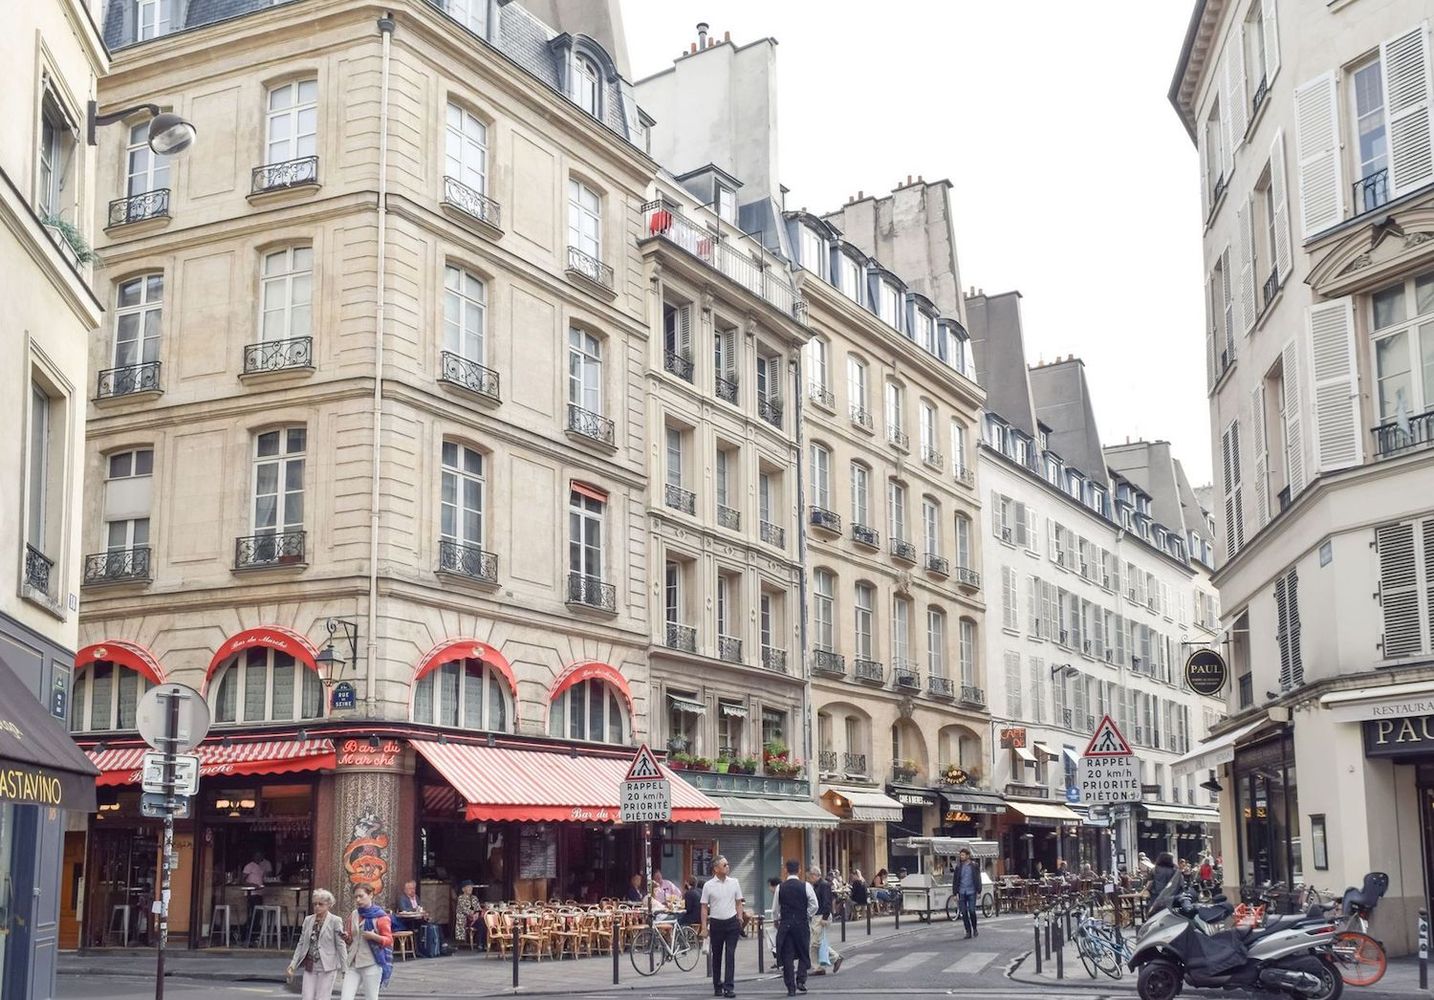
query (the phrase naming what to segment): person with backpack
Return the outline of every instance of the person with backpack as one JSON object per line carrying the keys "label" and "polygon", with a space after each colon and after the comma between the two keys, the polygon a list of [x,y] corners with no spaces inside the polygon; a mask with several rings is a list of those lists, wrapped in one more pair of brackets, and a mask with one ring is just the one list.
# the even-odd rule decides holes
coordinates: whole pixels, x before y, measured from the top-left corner
{"label": "person with backpack", "polygon": [[958,861],[952,875],[952,891],[958,898],[958,904],[965,931],[964,940],[979,936],[977,922],[977,904],[982,884],[980,867],[974,860],[970,848],[962,848],[959,852]]}

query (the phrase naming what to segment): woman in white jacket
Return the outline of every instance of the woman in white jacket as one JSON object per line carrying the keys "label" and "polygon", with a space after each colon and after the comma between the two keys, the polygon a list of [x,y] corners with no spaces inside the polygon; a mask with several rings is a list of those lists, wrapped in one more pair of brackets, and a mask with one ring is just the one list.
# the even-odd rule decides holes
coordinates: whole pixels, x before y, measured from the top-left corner
{"label": "woman in white jacket", "polygon": [[332,911],[335,901],[334,897],[328,890],[318,889],[312,893],[313,913],[305,917],[288,970],[290,977],[299,969],[303,969],[302,986],[302,1000],[328,1000],[337,976],[348,967],[348,951],[343,920]]}

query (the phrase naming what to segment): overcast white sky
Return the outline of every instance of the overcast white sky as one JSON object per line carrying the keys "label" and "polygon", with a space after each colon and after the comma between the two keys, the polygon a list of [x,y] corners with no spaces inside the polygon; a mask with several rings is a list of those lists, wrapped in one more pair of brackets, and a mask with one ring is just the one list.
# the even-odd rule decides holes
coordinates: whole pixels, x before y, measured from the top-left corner
{"label": "overcast white sky", "polygon": [[1205,378],[1197,166],[1194,148],[1165,97],[1194,0],[1105,0],[1092,4],[1029,0],[621,0],[634,79],[659,71],[695,38],[695,23],[706,20],[718,38],[727,30],[739,46],[765,35],[777,38],[781,179],[789,187],[788,206],[831,211],[859,190],[884,195],[908,174],[951,179],[960,269],[965,286],[1020,291],[1029,364],[1073,353],[1085,360],[1102,439],[1109,444],[1139,437],[1170,440],[1195,486],[1210,481],[1211,453]]}

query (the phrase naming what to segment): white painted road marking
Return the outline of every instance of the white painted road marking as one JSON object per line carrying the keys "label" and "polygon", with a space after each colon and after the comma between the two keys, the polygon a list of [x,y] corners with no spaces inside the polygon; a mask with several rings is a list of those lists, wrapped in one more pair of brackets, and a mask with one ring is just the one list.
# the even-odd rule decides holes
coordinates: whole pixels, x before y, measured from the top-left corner
{"label": "white painted road marking", "polygon": [[979,973],[998,957],[998,953],[978,952],[971,952],[945,969],[943,973]]}

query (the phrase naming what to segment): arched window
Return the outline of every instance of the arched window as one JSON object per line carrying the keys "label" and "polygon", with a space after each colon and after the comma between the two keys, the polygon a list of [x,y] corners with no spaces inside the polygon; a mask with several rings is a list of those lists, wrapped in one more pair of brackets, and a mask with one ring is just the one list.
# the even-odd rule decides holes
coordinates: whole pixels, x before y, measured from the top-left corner
{"label": "arched window", "polygon": [[819,569],[814,573],[813,604],[813,642],[816,649],[830,652],[834,650],[835,636],[835,578],[829,570]]}
{"label": "arched window", "polygon": [[262,264],[260,340],[266,343],[309,337],[311,333],[313,247],[299,246],[274,251],[264,255]]}
{"label": "arched window", "polygon": [[594,678],[572,685],[555,699],[550,709],[550,735],[559,738],[619,744],[627,742],[628,724],[622,698],[612,687],[600,679]]}
{"label": "arched window", "polygon": [[811,467],[812,505],[825,510],[831,510],[831,452],[825,445],[814,442],[810,446]]}
{"label": "arched window", "polygon": [[946,619],[944,611],[935,607],[929,607],[927,613],[927,665],[930,678],[946,677]]}
{"label": "arched window", "polygon": [[237,655],[221,668],[211,684],[211,708],[215,723],[242,723],[266,721],[288,721],[321,718],[323,714],[323,690],[318,674],[299,662],[289,653],[256,645]]}
{"label": "arched window", "polygon": [[414,722],[468,729],[511,732],[508,682],[499,672],[478,659],[466,658],[447,662],[423,676],[415,685],[412,717]]}
{"label": "arched window", "polygon": [[136,708],[139,697],[154,684],[139,673],[109,661],[99,660],[77,671],[74,681],[70,706],[69,728],[71,732],[83,732],[113,730],[133,730],[136,726]]}
{"label": "arched window", "polygon": [[574,99],[586,112],[595,117],[600,117],[600,108],[601,78],[597,65],[588,57],[576,54],[573,59],[574,77]]}
{"label": "arched window", "polygon": [[447,264],[444,275],[444,349],[465,360],[485,364],[485,325],[486,293],[485,286],[481,279],[467,271]]}
{"label": "arched window", "polygon": [[[114,369],[131,369],[159,361],[160,338],[162,333],[164,296],[164,274],[152,273],[135,277],[120,283],[116,290],[115,328],[112,361]],[[116,385],[113,395],[156,386],[136,386]]]}
{"label": "arched window", "polygon": [[442,445],[441,514],[441,536],[443,541],[458,545],[482,548],[484,540],[484,519],[486,484],[484,455],[475,449],[452,441],[444,441]]}
{"label": "arched window", "polygon": [[956,561],[958,568],[965,569],[973,569],[971,546],[971,520],[966,514],[958,512],[955,517]]}
{"label": "arched window", "polygon": [[969,618],[961,618],[959,625],[959,645],[961,680],[962,685],[973,686],[977,684],[977,627],[975,621]]}
{"label": "arched window", "polygon": [[[470,111],[450,100],[446,108],[444,160],[445,177],[450,177],[480,195],[486,194],[487,169],[487,125]],[[478,0],[485,8],[487,0]]]}

